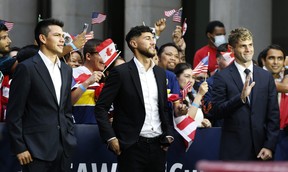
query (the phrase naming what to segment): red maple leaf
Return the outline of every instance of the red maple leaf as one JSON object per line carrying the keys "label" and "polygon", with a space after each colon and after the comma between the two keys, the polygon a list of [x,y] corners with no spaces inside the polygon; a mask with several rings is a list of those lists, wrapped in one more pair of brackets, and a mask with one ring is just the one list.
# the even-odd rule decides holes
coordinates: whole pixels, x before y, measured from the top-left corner
{"label": "red maple leaf", "polygon": [[111,56],[112,49],[108,48],[107,48],[106,52],[107,56]]}

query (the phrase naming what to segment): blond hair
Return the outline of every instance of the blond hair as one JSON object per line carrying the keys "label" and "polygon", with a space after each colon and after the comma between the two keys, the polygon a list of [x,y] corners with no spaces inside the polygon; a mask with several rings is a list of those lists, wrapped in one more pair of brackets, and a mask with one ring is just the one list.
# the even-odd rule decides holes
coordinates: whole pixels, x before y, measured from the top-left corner
{"label": "blond hair", "polygon": [[231,31],[229,35],[228,40],[229,45],[232,45],[230,46],[235,47],[239,40],[240,41],[253,40],[253,36],[251,32],[247,29],[243,27],[239,27],[241,28],[237,28]]}

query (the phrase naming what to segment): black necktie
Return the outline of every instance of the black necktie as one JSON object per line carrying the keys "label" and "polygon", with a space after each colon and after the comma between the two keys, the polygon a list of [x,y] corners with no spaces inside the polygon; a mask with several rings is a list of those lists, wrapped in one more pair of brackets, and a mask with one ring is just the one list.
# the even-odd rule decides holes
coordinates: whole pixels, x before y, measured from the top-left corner
{"label": "black necktie", "polygon": [[[246,73],[246,78],[247,78],[251,71],[247,68],[244,70],[245,75]],[[251,92],[249,96],[249,102],[251,102],[252,98],[252,89]],[[252,81],[252,78],[250,77],[249,85],[251,85]],[[246,82],[246,79],[245,80]]]}

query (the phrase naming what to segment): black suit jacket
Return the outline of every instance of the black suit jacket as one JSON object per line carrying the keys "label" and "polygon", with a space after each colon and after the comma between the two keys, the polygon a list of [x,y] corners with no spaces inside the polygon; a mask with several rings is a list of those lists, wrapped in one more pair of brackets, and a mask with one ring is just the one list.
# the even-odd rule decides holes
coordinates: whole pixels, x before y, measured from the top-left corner
{"label": "black suit jacket", "polygon": [[33,158],[37,158],[49,161],[54,160],[57,154],[59,144],[63,143],[64,152],[69,156],[73,147],[76,145],[76,141],[73,131],[73,126],[71,98],[71,93],[70,91],[72,79],[72,69],[61,61],[61,76],[62,80],[60,104],[58,104],[53,83],[48,70],[39,54],[18,64],[11,83],[9,99],[7,110],[7,122],[9,131],[11,138],[11,146],[13,153],[17,154],[29,150]]}
{"label": "black suit jacket", "polygon": [[216,117],[225,119],[222,129],[222,133],[220,153],[220,158],[224,160],[249,160],[249,153],[251,156],[251,150],[255,149],[255,158],[263,147],[274,151],[277,141],[279,130],[279,108],[277,98],[277,93],[274,80],[270,73],[257,66],[253,66],[253,80],[257,84],[253,87],[251,104],[247,103],[243,103],[240,97],[243,88],[243,84],[237,68],[234,63],[225,69],[217,73],[214,78],[213,93],[212,99],[213,103],[213,113]]}
{"label": "black suit jacket", "polygon": [[[101,136],[105,142],[112,137],[118,137],[122,151],[137,142],[142,127],[145,119],[145,112],[144,101],[138,71],[133,59],[131,61],[116,67],[110,72],[103,89],[100,95],[95,108],[95,113]],[[172,126],[168,123],[167,102],[166,75],[164,70],[157,66],[156,65],[153,69],[157,84],[158,92],[158,102],[161,125],[163,133],[163,138],[168,135],[172,135]],[[108,117],[107,113],[112,103],[114,106],[114,114],[112,127],[108,121]]]}

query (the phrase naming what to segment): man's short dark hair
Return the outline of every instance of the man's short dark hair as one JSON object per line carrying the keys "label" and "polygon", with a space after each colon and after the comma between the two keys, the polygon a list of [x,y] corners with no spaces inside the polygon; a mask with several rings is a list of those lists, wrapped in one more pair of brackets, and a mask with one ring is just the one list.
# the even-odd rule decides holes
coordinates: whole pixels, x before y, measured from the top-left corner
{"label": "man's short dark hair", "polygon": [[266,57],[268,53],[269,50],[272,49],[278,50],[282,52],[284,57],[284,61],[286,56],[285,50],[281,47],[282,46],[276,44],[271,44],[273,45],[270,45],[263,50],[259,53],[257,61],[259,66],[262,67],[263,67],[262,58],[265,62],[266,61]]}
{"label": "man's short dark hair", "polygon": [[180,49],[175,45],[177,44],[171,43],[165,43],[167,44],[163,44],[159,49],[157,52],[157,56],[160,58],[161,55],[166,47],[172,47],[176,48],[179,53]]}
{"label": "man's short dark hair", "polygon": [[0,32],[3,31],[8,31],[8,30],[7,26],[3,23],[0,23]]}
{"label": "man's short dark hair", "polygon": [[39,35],[42,34],[46,36],[48,36],[49,31],[50,31],[48,27],[52,25],[56,25],[62,28],[64,25],[65,24],[61,21],[56,19],[51,18],[49,19],[45,19],[37,23],[36,27],[34,31],[35,39],[38,45],[40,46],[41,44],[41,42],[39,38]]}
{"label": "man's short dark hair", "polygon": [[206,28],[206,36],[207,34],[207,33],[211,33],[211,35],[214,31],[215,27],[223,27],[224,29],[224,24],[221,22],[216,20],[214,21],[209,22]]}
{"label": "man's short dark hair", "polygon": [[129,48],[133,51],[133,50],[129,43],[130,41],[133,37],[137,37],[141,36],[142,33],[149,32],[153,34],[151,29],[149,28],[151,27],[145,26],[141,25],[143,26],[136,26],[132,28],[131,29],[127,34],[125,39],[127,44]]}
{"label": "man's short dark hair", "polygon": [[[85,44],[83,48],[84,62],[86,59],[86,54],[89,53],[96,53],[96,47],[102,43],[104,41],[97,39],[91,39],[89,40],[85,43]],[[98,51],[97,53],[99,53]]]}

